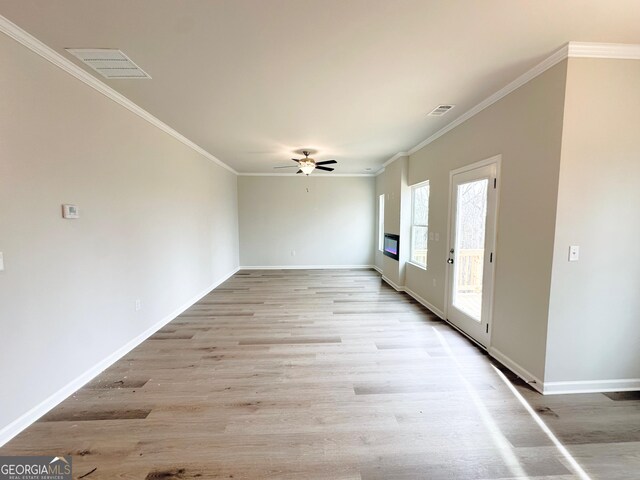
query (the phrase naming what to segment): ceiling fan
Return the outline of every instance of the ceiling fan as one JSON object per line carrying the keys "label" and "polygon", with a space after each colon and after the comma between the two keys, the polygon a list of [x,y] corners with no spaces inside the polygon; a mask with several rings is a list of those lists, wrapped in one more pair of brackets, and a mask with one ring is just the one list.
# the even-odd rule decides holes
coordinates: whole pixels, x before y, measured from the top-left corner
{"label": "ceiling fan", "polygon": [[[296,173],[298,174],[302,173],[308,176],[311,173],[316,169],[330,172],[334,170],[334,168],[323,166],[330,164],[337,164],[337,160],[331,160],[316,162],[313,158],[309,158],[310,152],[305,150],[301,152],[306,156],[302,159],[291,159],[296,162],[299,169]],[[297,166],[277,166],[276,169],[281,168],[293,168]]]}

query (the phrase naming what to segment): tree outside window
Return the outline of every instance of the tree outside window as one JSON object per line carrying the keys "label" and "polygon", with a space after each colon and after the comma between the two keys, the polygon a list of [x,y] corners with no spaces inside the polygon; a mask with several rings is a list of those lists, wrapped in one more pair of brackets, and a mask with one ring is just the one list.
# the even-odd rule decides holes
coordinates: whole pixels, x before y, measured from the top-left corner
{"label": "tree outside window", "polygon": [[429,191],[429,181],[418,184],[412,187],[412,204],[411,239],[411,248],[410,261],[415,264],[427,268],[428,227]]}

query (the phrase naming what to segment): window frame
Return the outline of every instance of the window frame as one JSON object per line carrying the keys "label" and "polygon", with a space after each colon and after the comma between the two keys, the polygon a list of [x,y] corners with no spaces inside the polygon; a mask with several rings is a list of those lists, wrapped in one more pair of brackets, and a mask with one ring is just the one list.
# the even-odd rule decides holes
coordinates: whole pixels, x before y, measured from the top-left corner
{"label": "window frame", "polygon": [[[429,179],[411,186],[411,208],[410,231],[410,236],[409,240],[410,248],[408,263],[427,271],[428,265],[428,259],[429,227],[429,215],[430,193],[430,183]],[[424,265],[414,260],[414,227],[426,228],[427,232],[426,244],[427,245]],[[415,219],[415,193],[417,189],[427,187],[426,205],[427,213],[426,223],[425,225],[414,223]]]}
{"label": "window frame", "polygon": [[384,250],[384,214],[385,198],[385,194],[378,195],[378,250],[382,253]]}

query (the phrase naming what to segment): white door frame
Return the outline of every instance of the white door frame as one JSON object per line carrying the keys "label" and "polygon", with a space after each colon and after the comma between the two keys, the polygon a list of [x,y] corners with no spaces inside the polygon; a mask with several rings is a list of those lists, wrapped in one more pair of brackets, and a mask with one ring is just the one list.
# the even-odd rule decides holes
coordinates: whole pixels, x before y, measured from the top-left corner
{"label": "white door frame", "polygon": [[[493,232],[486,232],[493,236],[493,265],[494,271],[492,288],[488,299],[489,303],[488,308],[489,314],[488,323],[489,327],[488,336],[488,342],[486,346],[481,344],[471,336],[462,331],[448,320],[449,314],[449,298],[451,293],[450,274],[451,268],[447,267],[445,271],[444,317],[447,322],[483,348],[488,350],[491,344],[493,329],[493,319],[495,288],[497,261],[497,239],[498,223],[500,204],[500,188],[502,155],[499,154],[483,160],[449,171],[449,190],[447,230],[447,244],[446,253],[448,257],[452,239],[451,236],[453,231],[452,218],[452,206],[453,177],[457,174],[462,173],[493,164],[496,164],[496,205],[495,209],[496,215]],[[446,262],[446,257],[441,260]]]}

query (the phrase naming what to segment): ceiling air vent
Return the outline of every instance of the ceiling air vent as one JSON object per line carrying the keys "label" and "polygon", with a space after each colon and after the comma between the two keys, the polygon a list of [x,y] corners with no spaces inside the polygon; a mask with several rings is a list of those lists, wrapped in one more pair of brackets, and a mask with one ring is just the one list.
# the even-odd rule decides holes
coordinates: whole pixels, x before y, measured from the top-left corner
{"label": "ceiling air vent", "polygon": [[427,115],[429,116],[442,116],[454,107],[454,105],[439,105],[433,110]]}
{"label": "ceiling air vent", "polygon": [[73,49],[69,48],[65,50],[108,79],[150,79],[151,77],[139,67],[121,51],[116,49]]}

